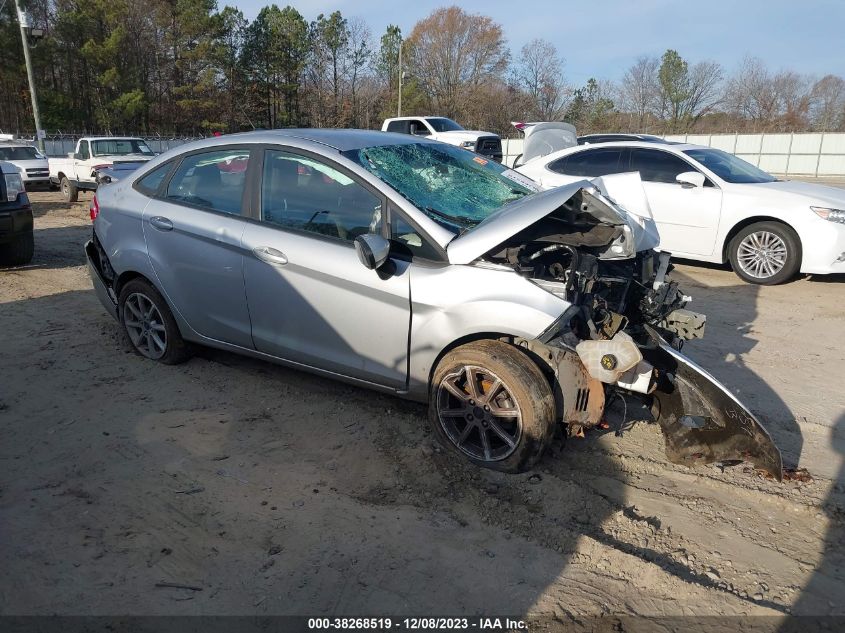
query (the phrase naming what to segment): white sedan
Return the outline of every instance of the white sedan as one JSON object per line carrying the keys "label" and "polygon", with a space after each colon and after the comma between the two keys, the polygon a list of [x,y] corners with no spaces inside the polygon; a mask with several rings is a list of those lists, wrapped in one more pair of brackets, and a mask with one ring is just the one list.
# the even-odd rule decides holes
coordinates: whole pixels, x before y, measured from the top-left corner
{"label": "white sedan", "polygon": [[[627,172],[639,172],[652,214],[660,234],[660,248],[680,258],[719,263],[730,261],[736,274],[749,283],[775,284],[787,281],[799,272],[817,274],[845,273],[845,190],[817,184],[780,180],[737,157],[717,149],[687,144],[659,144],[627,141],[569,147],[532,160],[516,169],[548,189],[577,180]],[[624,207],[624,200],[616,200]]]}

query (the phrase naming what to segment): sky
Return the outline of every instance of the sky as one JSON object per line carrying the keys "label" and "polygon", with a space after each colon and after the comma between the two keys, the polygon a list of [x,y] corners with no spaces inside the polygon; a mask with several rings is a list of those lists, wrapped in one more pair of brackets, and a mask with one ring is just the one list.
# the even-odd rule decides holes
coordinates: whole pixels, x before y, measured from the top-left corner
{"label": "sky", "polygon": [[[376,0],[275,0],[280,7],[291,4],[310,22],[320,14],[340,10],[345,17],[359,16],[368,24],[376,42],[389,24],[397,24],[407,37],[415,23],[437,8],[455,4],[467,12],[485,14],[500,24],[514,56],[522,46],[534,38],[543,38],[555,44],[565,61],[565,78],[569,84],[582,85],[589,77],[618,81],[637,57],[644,54],[659,56],[668,48],[676,49],[688,62],[712,60],[720,63],[730,73],[746,54],[761,58],[772,71],[787,69],[819,77],[830,73],[845,76],[845,0],[708,0],[701,2],[674,0],[487,0],[483,1],[457,0],[416,0],[412,2]],[[269,0],[231,1],[251,20]]]}

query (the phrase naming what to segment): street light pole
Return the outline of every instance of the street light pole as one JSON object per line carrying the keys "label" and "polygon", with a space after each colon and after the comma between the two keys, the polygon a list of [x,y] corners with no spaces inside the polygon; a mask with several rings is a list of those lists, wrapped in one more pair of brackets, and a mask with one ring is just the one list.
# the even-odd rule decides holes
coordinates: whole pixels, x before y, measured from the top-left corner
{"label": "street light pole", "polygon": [[44,151],[44,142],[42,136],[42,131],[39,112],[33,71],[27,35],[28,20],[20,4],[20,0],[15,0],[15,6],[17,11],[24,54],[28,80],[36,132],[37,145],[42,152]]}
{"label": "street light pole", "polygon": [[402,81],[403,77],[402,60],[402,50],[403,42],[404,41],[400,40],[399,50],[398,75],[398,100],[397,117],[401,117],[402,99]]}

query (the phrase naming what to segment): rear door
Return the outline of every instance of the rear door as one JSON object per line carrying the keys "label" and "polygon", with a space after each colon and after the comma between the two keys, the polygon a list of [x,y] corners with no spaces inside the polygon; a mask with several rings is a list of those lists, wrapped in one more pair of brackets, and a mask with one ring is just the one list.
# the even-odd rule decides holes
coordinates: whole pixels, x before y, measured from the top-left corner
{"label": "rear door", "polygon": [[[150,260],[163,290],[169,302],[198,334],[208,338],[248,348],[252,347],[251,328],[243,281],[243,250],[241,238],[247,223],[245,209],[247,173],[253,155],[249,148],[241,146],[225,146],[186,154],[180,161],[169,178],[158,186],[157,192],[143,212],[143,228]],[[137,189],[144,186],[145,178],[135,185]],[[156,174],[155,169],[148,177]]]}
{"label": "rear door", "polygon": [[678,174],[691,171],[698,171],[694,166],[675,154],[663,150],[639,147],[630,147],[630,170],[639,172],[660,237],[660,249],[681,255],[685,254],[707,256],[713,253],[721,210],[722,192],[711,180],[707,179],[704,187],[693,187],[677,183],[675,179]]}
{"label": "rear door", "polygon": [[244,274],[254,343],[257,350],[294,362],[396,389],[405,388],[407,377],[407,352],[410,317],[409,262],[396,259],[378,271],[368,270],[359,261],[353,245],[354,237],[369,232],[385,234],[384,198],[328,158],[279,147],[264,151],[257,220],[247,227],[242,238],[245,247]]}

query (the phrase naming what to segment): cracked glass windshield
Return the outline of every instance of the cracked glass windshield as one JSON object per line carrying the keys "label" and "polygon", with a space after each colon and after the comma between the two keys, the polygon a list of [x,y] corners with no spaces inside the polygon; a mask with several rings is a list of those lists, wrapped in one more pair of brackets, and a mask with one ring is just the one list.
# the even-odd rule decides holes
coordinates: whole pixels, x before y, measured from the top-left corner
{"label": "cracked glass windshield", "polygon": [[344,155],[362,166],[395,189],[438,223],[455,232],[462,232],[475,226],[505,205],[539,190],[533,181],[493,161],[460,148],[438,143],[414,143],[397,145],[377,146],[347,151]]}

